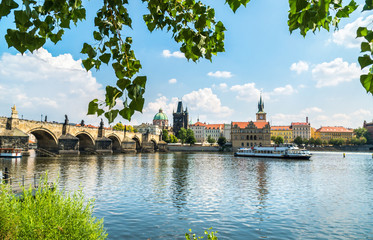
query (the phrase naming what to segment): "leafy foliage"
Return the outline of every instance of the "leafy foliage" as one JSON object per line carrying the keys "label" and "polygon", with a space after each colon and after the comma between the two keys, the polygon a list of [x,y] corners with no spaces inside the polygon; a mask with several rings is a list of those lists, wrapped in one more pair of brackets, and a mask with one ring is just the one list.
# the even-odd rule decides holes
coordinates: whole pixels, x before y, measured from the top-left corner
{"label": "leafy foliage", "polygon": [[[205,237],[203,236],[197,236],[194,232],[193,234],[191,229],[189,229],[189,233],[186,233],[185,236],[186,240],[195,240],[202,239]],[[218,240],[217,235],[216,237],[217,232],[215,231],[216,232],[210,231],[212,232],[205,230],[207,231],[204,231],[205,236],[208,237],[205,239],[210,240]],[[212,228],[207,229],[210,230],[212,230]]]}
{"label": "leafy foliage", "polygon": [[[112,84],[106,87],[105,100],[93,99],[88,106],[88,114],[104,115],[111,124],[118,115],[130,121],[135,111],[141,112],[145,103],[144,95],[147,77],[138,75],[142,66],[140,62],[136,57],[132,47],[133,42],[131,36],[125,35],[125,28],[132,28],[132,20],[128,11],[128,0],[104,0],[98,10],[94,19],[95,28],[92,34],[92,43],[84,43],[81,52],[88,57],[81,62],[87,71],[94,68],[98,70],[103,64],[110,65],[115,73],[116,79],[112,79]],[[149,31],[164,30],[172,33],[172,37],[180,46],[180,50],[188,60],[196,62],[203,57],[211,61],[213,56],[225,51],[224,42],[226,28],[221,21],[216,20],[214,9],[197,0],[176,1],[172,0],[141,0],[147,7],[148,12],[142,16]],[[0,0],[0,20],[10,15],[14,16],[15,28],[8,28],[5,37],[8,47],[13,47],[23,54],[27,50],[31,52],[43,46],[49,40],[56,44],[61,41],[65,31],[73,24],[77,25],[79,21],[85,20],[86,12],[81,0],[46,0],[42,1],[30,0],[17,1],[13,0]],[[337,28],[341,19],[349,17],[357,8],[358,4],[353,0],[344,5],[341,0],[289,0],[288,24],[290,33],[298,29],[304,37],[310,31],[314,32],[323,28],[329,31],[331,26]],[[372,47],[373,33],[371,27],[361,26],[357,31],[357,37],[365,38],[360,50],[366,54],[358,58],[361,68],[370,67],[369,72],[360,77],[361,83],[367,92],[373,93],[373,64]],[[246,6],[251,0],[226,0],[226,3],[235,13],[240,6]],[[373,1],[366,0],[362,11],[373,10]]]}
{"label": "leafy foliage", "polygon": [[346,140],[341,138],[334,138],[329,140],[329,144],[336,146],[340,146],[345,144],[346,142]]}
{"label": "leafy foliage", "polygon": [[181,128],[178,133],[177,137],[179,138],[177,139],[180,139],[182,144],[184,144],[185,141],[187,137],[187,132],[185,128]]}
{"label": "leafy foliage", "polygon": [[[88,114],[104,115],[110,123],[119,115],[125,119],[130,120],[135,111],[142,112],[145,101],[144,96],[147,76],[137,76],[142,66],[132,49],[132,37],[123,35],[125,28],[132,28],[132,20],[128,12],[128,0],[104,0],[94,19],[95,29],[92,34],[92,40],[94,44],[84,43],[81,52],[88,57],[81,62],[87,71],[93,68],[99,70],[102,64],[110,64],[116,76],[115,85],[106,87],[105,100],[94,99],[89,103]],[[201,58],[205,58],[211,61],[213,56],[220,52],[224,52],[224,33],[226,29],[222,22],[215,20],[215,10],[200,1],[192,0],[182,1],[166,0],[162,1],[154,0],[142,0],[149,12],[143,15],[143,19],[150,33],[156,29],[170,31],[174,40],[181,45],[180,50],[188,60],[197,61]],[[58,1],[46,0],[42,1],[30,0],[25,0],[20,4],[13,0],[1,0],[0,7],[0,19],[13,13],[15,21],[15,29],[8,29],[5,37],[9,48],[13,47],[23,54],[27,49],[31,52],[40,48],[49,40],[56,44],[61,41],[66,29],[70,28],[71,23],[76,25],[79,21],[85,20],[86,12],[81,0],[62,0]],[[245,5],[251,0],[227,0],[228,5],[235,12],[241,5]],[[122,102],[122,106],[117,106],[118,102]]]}
{"label": "leafy foliage", "polygon": [[196,141],[196,137],[195,139],[194,132],[190,129],[189,128],[186,132],[186,141],[184,142],[191,144],[191,145],[195,143]]}
{"label": "leafy foliage", "polygon": [[284,138],[281,136],[277,136],[275,139],[275,144],[279,145],[280,144],[284,143]]}
{"label": "leafy foliage", "polygon": [[177,137],[175,135],[171,134],[169,136],[170,141],[169,139],[170,144],[171,143],[177,143],[178,141]]}
{"label": "leafy foliage", "polygon": [[299,136],[297,136],[294,140],[293,142],[298,145],[301,145],[303,143],[303,139]]}
{"label": "leafy foliage", "polygon": [[219,137],[217,142],[220,147],[224,146],[226,144],[227,140],[224,136],[221,136]]}
{"label": "leafy foliage", "polygon": [[321,139],[319,138],[318,137],[315,141],[315,145],[317,146],[321,146],[323,144]]}
{"label": "leafy foliage", "polygon": [[165,129],[163,129],[162,132],[162,140],[168,143],[170,142],[170,137],[168,131]]}
{"label": "leafy foliage", "polygon": [[113,127],[114,130],[125,131],[130,132],[134,132],[134,128],[130,125],[124,125],[120,122],[115,125]]}
{"label": "leafy foliage", "polygon": [[[357,9],[358,5],[354,0],[351,0],[347,5],[343,5],[342,0],[289,0],[289,6],[290,8],[288,18],[288,24],[290,33],[299,28],[301,35],[306,36],[307,32],[311,30],[313,32],[322,28],[329,31],[331,25],[338,29],[338,24],[342,18],[347,18]],[[369,72],[360,76],[360,81],[367,92],[373,94],[373,58],[372,53],[373,35],[372,26],[369,27],[365,26],[360,26],[357,31],[357,37],[365,39],[361,44],[361,51],[364,55],[359,57],[358,61],[362,69],[369,67]],[[364,11],[373,10],[373,0],[366,0],[362,10]]]}
{"label": "leafy foliage", "polygon": [[215,143],[217,141],[215,139],[210,136],[212,135],[208,135],[207,142],[211,144]]}
{"label": "leafy foliage", "polygon": [[23,190],[23,197],[21,202],[13,193],[6,184],[0,184],[0,238],[3,239],[106,239],[107,235],[103,227],[103,220],[98,220],[92,216],[93,210],[93,201],[85,202],[84,197],[81,191],[65,194],[59,190],[56,183],[51,190],[46,177],[33,195],[32,188]]}

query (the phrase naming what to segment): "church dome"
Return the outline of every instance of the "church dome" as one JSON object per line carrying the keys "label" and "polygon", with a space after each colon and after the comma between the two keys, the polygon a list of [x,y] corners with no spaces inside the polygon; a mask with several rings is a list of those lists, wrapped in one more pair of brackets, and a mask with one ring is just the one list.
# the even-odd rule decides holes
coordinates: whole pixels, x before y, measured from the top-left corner
{"label": "church dome", "polygon": [[161,109],[159,109],[159,113],[158,113],[154,116],[153,120],[168,120],[168,118],[166,114],[162,112],[164,111]]}

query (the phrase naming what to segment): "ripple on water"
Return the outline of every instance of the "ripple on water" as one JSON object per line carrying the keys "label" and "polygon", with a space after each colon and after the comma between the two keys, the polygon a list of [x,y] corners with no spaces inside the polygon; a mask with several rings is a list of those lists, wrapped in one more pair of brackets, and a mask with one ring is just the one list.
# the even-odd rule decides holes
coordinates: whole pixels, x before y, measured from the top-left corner
{"label": "ripple on water", "polygon": [[342,153],[314,153],[311,161],[293,161],[234,158],[231,154],[211,153],[174,153],[160,154],[151,154],[71,157],[64,159],[58,158],[23,158],[16,164],[10,161],[0,163],[2,168],[7,167],[13,174],[30,176],[47,171],[52,178],[59,176],[60,187],[70,191],[81,187],[87,198],[96,198],[94,215],[103,219],[110,239],[185,239],[184,234],[190,228],[200,235],[210,227],[217,231],[220,239],[373,239],[373,163],[371,154],[346,154],[346,158],[342,158]]}

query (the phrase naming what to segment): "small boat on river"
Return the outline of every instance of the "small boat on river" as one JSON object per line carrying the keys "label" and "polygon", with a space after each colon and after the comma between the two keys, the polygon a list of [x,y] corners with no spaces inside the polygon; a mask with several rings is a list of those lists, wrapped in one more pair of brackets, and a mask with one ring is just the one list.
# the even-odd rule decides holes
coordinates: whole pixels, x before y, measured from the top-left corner
{"label": "small boat on river", "polygon": [[22,149],[20,148],[0,148],[0,158],[21,158],[22,156]]}
{"label": "small boat on river", "polygon": [[235,156],[250,157],[259,157],[272,158],[295,159],[301,159],[308,160],[311,158],[311,154],[308,150],[304,149],[300,149],[296,146],[292,144],[286,144],[278,146],[273,146],[265,147],[257,146],[249,148],[241,148],[234,154]]}

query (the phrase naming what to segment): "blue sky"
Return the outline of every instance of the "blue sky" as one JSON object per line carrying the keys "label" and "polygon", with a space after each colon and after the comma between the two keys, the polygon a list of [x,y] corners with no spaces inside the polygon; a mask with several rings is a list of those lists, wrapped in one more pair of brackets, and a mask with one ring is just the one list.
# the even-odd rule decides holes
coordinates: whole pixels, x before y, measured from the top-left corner
{"label": "blue sky", "polygon": [[[313,127],[330,126],[361,127],[364,120],[371,121],[373,117],[373,105],[372,96],[367,94],[360,84],[359,78],[361,71],[356,59],[359,55],[359,40],[354,39],[357,25],[368,25],[373,19],[369,14],[356,11],[351,18],[341,22],[339,31],[309,33],[305,39],[297,31],[290,35],[287,24],[288,1],[268,0],[253,0],[245,8],[241,8],[234,14],[223,1],[203,1],[216,8],[216,18],[224,23],[227,28],[225,46],[226,51],[213,58],[213,63],[203,59],[197,63],[187,61],[179,51],[179,45],[172,40],[171,33],[160,31],[149,33],[142,19],[142,15],[146,12],[145,6],[139,1],[132,3],[128,6],[130,14],[133,19],[133,30],[125,29],[123,34],[133,37],[135,54],[142,64],[141,75],[147,75],[148,81],[145,96],[144,114],[136,113],[131,124],[139,124],[143,122],[151,122],[159,108],[163,108],[172,123],[172,113],[180,97],[188,108],[193,123],[199,116],[200,121],[211,123],[228,123],[232,121],[247,121],[254,120],[260,93],[262,90],[268,119],[274,125],[288,125],[292,122],[304,121],[307,115]],[[116,80],[110,66],[104,67],[99,71],[84,72],[80,61],[86,57],[79,53],[84,42],[94,43],[91,34],[97,1],[89,1],[84,3],[88,11],[87,21],[80,23],[65,34],[63,41],[55,45],[49,42],[36,53],[21,56],[13,49],[8,49],[4,37],[7,27],[12,26],[12,19],[1,19],[0,24],[0,102],[0,115],[10,116],[10,107],[15,103],[19,112],[24,118],[37,120],[46,115],[50,121],[63,121],[64,114],[68,114],[70,121],[75,122],[85,119],[87,123],[99,123],[98,117],[86,116],[87,103],[94,98],[103,98],[103,89],[106,84],[114,84]],[[117,121],[128,122],[118,117]]]}

